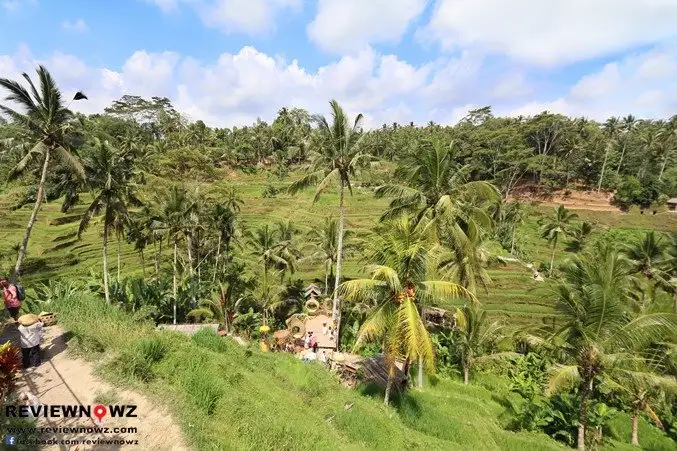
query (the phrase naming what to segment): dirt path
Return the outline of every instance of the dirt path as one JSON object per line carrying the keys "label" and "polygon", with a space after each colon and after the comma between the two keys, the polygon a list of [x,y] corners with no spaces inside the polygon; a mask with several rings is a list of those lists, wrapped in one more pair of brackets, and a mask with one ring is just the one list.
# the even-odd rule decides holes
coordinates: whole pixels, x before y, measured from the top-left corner
{"label": "dirt path", "polygon": [[[43,434],[42,439],[73,440],[125,440],[127,444],[90,444],[46,446],[42,449],[55,450],[100,450],[133,449],[156,450],[189,450],[182,440],[180,431],[168,413],[140,394],[130,391],[118,389],[98,379],[94,374],[92,365],[85,361],[67,356],[67,340],[62,329],[57,326],[46,327],[42,349],[43,361],[41,366],[22,371],[19,380],[18,392],[28,391],[35,395],[43,405],[76,405],[89,406],[99,403],[106,405],[124,404],[136,406],[137,418],[111,418],[109,414],[102,418],[102,422],[87,418],[78,418],[68,419],[39,417],[37,426],[56,428],[61,427],[110,428],[109,433],[82,432],[57,434]],[[15,324],[6,324],[1,343],[9,339],[18,342],[17,331]],[[138,428],[136,433],[121,429],[114,433],[113,428]],[[139,442],[130,444],[130,440]]]}

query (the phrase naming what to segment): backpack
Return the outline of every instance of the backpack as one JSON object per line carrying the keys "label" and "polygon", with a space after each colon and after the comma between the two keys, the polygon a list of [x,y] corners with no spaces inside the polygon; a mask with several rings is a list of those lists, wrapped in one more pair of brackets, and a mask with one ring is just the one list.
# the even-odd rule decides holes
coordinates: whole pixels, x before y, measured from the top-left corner
{"label": "backpack", "polygon": [[18,300],[22,302],[25,298],[25,292],[24,287],[20,284],[16,284],[15,286]]}

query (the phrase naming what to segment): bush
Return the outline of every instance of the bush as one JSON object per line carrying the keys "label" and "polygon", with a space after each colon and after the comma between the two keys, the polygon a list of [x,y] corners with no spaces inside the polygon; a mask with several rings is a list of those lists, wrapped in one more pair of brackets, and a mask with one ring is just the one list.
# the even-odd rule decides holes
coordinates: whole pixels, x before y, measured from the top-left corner
{"label": "bush", "polygon": [[637,205],[643,208],[649,208],[658,198],[661,193],[659,184],[656,180],[651,178],[642,180],[641,181],[634,177],[628,177],[619,187],[611,202],[626,212],[632,205]]}
{"label": "bush", "polygon": [[276,197],[279,192],[279,191],[273,184],[269,183],[263,189],[261,194],[263,198],[272,198]]}

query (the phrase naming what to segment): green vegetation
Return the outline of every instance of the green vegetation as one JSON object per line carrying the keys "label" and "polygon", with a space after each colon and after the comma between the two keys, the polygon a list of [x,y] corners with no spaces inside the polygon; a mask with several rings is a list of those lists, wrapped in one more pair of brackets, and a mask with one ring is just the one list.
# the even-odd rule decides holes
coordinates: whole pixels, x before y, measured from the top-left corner
{"label": "green vegetation", "polygon": [[[286,449],[315,448],[549,449],[561,446],[620,447],[629,442],[658,449],[672,449],[677,432],[675,347],[677,326],[677,215],[662,211],[666,198],[675,195],[674,149],[677,121],[610,120],[603,124],[546,113],[530,118],[495,118],[488,107],[473,111],[455,127],[389,125],[368,133],[360,128],[361,115],[351,122],[336,101],[331,101],[331,120],[296,109],[282,109],[271,126],[261,121],[250,127],[213,130],[200,121],[188,123],[167,99],[124,96],[100,115],[82,116],[69,112],[46,69],[39,68],[40,90],[3,79],[1,84],[26,111],[3,110],[10,122],[0,124],[0,171],[11,179],[0,195],[1,270],[11,272],[30,288],[24,310],[57,310],[74,334],[73,347],[104,362],[105,375],[152,393],[172,406],[195,447]],[[283,328],[290,314],[304,312],[303,287],[310,281],[322,285],[339,329],[337,347],[385,356],[387,380],[384,388],[362,383],[358,392],[342,388],[335,376],[320,365],[306,365],[288,355],[261,353],[207,331],[190,338],[154,330],[157,323],[216,320],[224,330],[265,343],[267,330]],[[580,210],[515,202],[515,195],[546,201],[559,189],[565,198],[583,189],[600,190],[617,188],[614,202],[630,212]],[[396,360],[402,362],[409,386],[418,369],[418,391],[391,394]],[[115,237],[116,277],[110,277],[108,242]],[[431,305],[447,309],[435,322],[424,317]],[[370,396],[386,397],[383,408]]]}

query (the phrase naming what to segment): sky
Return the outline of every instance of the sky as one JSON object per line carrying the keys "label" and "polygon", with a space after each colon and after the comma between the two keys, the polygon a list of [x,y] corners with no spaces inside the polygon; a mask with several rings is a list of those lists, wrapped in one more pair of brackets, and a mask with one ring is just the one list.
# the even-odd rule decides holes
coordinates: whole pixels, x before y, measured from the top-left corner
{"label": "sky", "polygon": [[258,118],[271,122],[281,107],[302,107],[313,113],[328,114],[328,101],[335,98],[351,115],[363,113],[368,129],[392,122],[454,124],[472,109],[490,105],[496,115],[535,115],[544,110],[599,120],[631,114],[645,119],[677,115],[677,0],[112,0],[0,0],[0,77],[18,79],[23,71],[32,74],[39,63],[47,66],[67,96],[81,89],[90,99],[72,104],[73,109],[87,113],[99,112],[124,94],[169,97],[177,109],[193,120],[201,119],[210,126],[229,127],[251,124]]}

